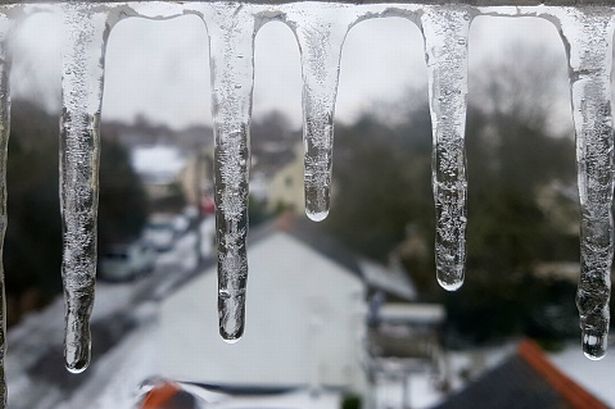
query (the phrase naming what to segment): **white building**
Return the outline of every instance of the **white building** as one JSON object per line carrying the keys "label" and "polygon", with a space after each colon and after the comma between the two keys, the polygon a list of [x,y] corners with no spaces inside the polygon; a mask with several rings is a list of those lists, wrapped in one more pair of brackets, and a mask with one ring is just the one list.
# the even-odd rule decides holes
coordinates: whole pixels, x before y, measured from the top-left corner
{"label": "white building", "polygon": [[[370,393],[368,374],[371,359],[367,356],[368,294],[390,294],[398,300],[415,293],[405,276],[350,253],[324,233],[321,225],[288,215],[262,227],[252,229],[250,236],[246,329],[244,337],[237,343],[230,345],[223,342],[218,334],[218,316],[216,308],[217,281],[215,262],[201,270],[180,271],[193,245],[187,242],[164,256],[175,260],[159,285],[152,286],[153,281],[135,285],[99,285],[93,327],[95,354],[92,367],[78,378],[66,373],[62,366],[60,344],[44,349],[50,338],[61,340],[62,303],[59,299],[52,311],[23,326],[23,339],[16,340],[17,332],[13,331],[14,351],[9,360],[12,407],[22,409],[133,409],[138,386],[144,380],[157,377],[211,386],[229,394],[228,400],[219,403],[245,402],[248,398],[265,406],[272,400],[291,398],[296,402],[311,401],[315,406],[300,404],[291,407],[328,409],[335,407],[346,391],[361,394]],[[310,392],[323,388],[318,398]],[[56,323],[49,319],[50,314],[57,318]],[[26,345],[25,339],[34,341],[32,345]],[[288,392],[282,395],[266,391]],[[41,333],[43,337],[30,336]]]}
{"label": "white building", "polygon": [[[218,334],[218,316],[216,308],[217,279],[214,265],[164,300],[160,306],[160,345],[173,346],[160,349],[161,374],[169,378],[201,383],[223,385],[241,385],[249,387],[322,386],[358,391],[365,390],[365,352],[367,301],[367,284],[363,277],[361,263],[349,254],[339,250],[320,233],[315,233],[317,228],[291,217],[285,217],[255,234],[259,235],[250,247],[246,327],[245,335],[238,343],[230,345],[223,342]],[[408,283],[396,275],[399,282],[396,288],[406,288],[406,293],[411,293]]]}

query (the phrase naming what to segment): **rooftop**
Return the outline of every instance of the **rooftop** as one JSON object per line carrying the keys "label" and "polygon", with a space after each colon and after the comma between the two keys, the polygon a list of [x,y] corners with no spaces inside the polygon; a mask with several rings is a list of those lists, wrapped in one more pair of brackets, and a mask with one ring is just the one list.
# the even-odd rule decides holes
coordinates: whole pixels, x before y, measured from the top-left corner
{"label": "rooftop", "polygon": [[520,343],[515,354],[504,360],[501,364],[485,373],[475,381],[459,392],[453,395],[443,403],[433,409],[463,409],[470,408],[474,409],[487,408],[510,409],[532,408],[551,409],[606,409],[608,406],[563,373],[547,358],[538,345],[531,341],[527,340]]}

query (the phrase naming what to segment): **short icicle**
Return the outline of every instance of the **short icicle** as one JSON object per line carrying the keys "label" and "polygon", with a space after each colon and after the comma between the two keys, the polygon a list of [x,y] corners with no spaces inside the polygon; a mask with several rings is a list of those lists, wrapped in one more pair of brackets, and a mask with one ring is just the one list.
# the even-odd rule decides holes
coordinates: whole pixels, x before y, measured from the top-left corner
{"label": "short icicle", "polygon": [[5,235],[7,224],[7,189],[6,182],[8,151],[8,145],[10,130],[10,109],[11,105],[9,84],[10,58],[7,51],[7,44],[6,37],[10,29],[11,25],[10,19],[3,14],[0,18],[0,409],[7,408],[7,397],[8,399],[6,380],[4,365],[7,349],[6,340],[6,299],[4,278],[3,252]]}
{"label": "short icicle", "polygon": [[613,255],[613,218],[612,214],[613,196],[613,126],[612,122],[610,80],[612,53],[613,23],[612,15],[603,10],[567,10],[561,17],[561,27],[564,38],[568,45],[573,116],[576,136],[577,176],[581,210],[580,236],[581,272],[577,295],[577,305],[580,315],[580,324],[582,331],[582,345],[585,355],[591,359],[601,359],[606,353],[609,322],[610,277]]}
{"label": "short icicle", "polygon": [[108,32],[106,14],[92,10],[93,6],[81,3],[64,5],[64,27],[62,89],[63,110],[60,123],[60,193],[63,224],[63,251],[62,274],[66,306],[65,359],[66,368],[72,373],[80,373],[88,367],[90,359],[91,339],[89,323],[94,300],[97,259],[97,221],[99,154],[99,127],[103,85],[105,43]]}
{"label": "short icicle", "polygon": [[251,13],[242,5],[232,3],[219,6],[204,15],[210,38],[210,53],[213,117],[215,141],[215,184],[217,256],[218,262],[218,297],[219,331],[225,341],[237,342],[244,332],[246,290],[248,270],[246,243],[248,228],[248,189],[250,158],[249,147],[249,132],[253,87],[254,64],[253,59],[253,47],[255,31],[255,20]]}
{"label": "short icicle", "polygon": [[453,291],[463,286],[466,252],[465,241],[467,220],[466,211],[467,186],[465,149],[464,145],[466,118],[468,83],[468,38],[471,15],[467,9],[446,7],[427,8],[421,18],[421,24],[425,42],[429,87],[429,104],[431,115],[433,139],[432,166],[432,184],[436,214],[435,257],[437,281],[445,290]]}
{"label": "short icicle", "polygon": [[287,17],[289,24],[293,27],[300,47],[303,84],[303,103],[304,177],[305,213],[311,220],[319,222],[328,216],[330,205],[330,192],[332,177],[332,163],[335,105],[338,87],[342,47],[348,30],[357,18],[346,6],[321,4],[315,4],[308,14],[291,12]]}

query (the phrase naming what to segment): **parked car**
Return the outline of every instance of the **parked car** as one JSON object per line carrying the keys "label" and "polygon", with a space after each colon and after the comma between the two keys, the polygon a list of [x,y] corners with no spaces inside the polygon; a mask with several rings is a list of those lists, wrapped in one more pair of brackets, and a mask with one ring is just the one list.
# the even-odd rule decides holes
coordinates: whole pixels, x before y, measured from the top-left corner
{"label": "parked car", "polygon": [[188,206],[184,209],[183,214],[186,218],[187,217],[191,224],[197,221],[199,214],[199,208],[196,206]]}
{"label": "parked car", "polygon": [[175,232],[177,237],[178,237],[184,234],[189,230],[190,226],[190,222],[189,218],[185,215],[183,214],[178,214],[178,215],[174,217],[173,223]]}
{"label": "parked car", "polygon": [[173,218],[164,216],[159,216],[153,218],[146,226],[144,232],[144,238],[148,244],[152,246],[156,250],[160,252],[168,251],[173,247],[177,234]]}
{"label": "parked car", "polygon": [[103,280],[114,281],[128,281],[153,270],[155,263],[155,255],[153,249],[145,243],[141,241],[135,241],[128,244],[120,244],[113,246],[100,257],[100,262],[99,275]]}

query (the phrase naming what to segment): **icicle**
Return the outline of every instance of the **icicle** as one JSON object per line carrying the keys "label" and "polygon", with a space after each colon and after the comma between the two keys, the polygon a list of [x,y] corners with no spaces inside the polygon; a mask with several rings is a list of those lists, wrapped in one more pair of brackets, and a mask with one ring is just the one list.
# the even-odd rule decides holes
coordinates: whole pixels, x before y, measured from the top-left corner
{"label": "icicle", "polygon": [[242,336],[244,329],[246,288],[248,270],[246,248],[248,221],[247,205],[250,158],[249,149],[249,130],[253,85],[253,48],[255,25],[253,16],[241,5],[229,4],[219,6],[205,16],[210,38],[210,54],[212,93],[212,104],[215,140],[215,172],[216,232],[218,251],[218,302],[220,335],[228,342],[235,342]]}
{"label": "icicle", "polygon": [[3,252],[5,235],[7,223],[7,196],[6,177],[8,154],[8,145],[10,129],[10,106],[9,79],[10,63],[8,54],[6,48],[6,37],[11,25],[10,20],[5,16],[0,16],[0,409],[7,407],[7,389],[4,365],[7,347],[6,342],[6,303],[4,278]]}
{"label": "icicle", "polygon": [[293,26],[300,48],[303,83],[303,133],[305,154],[304,161],[304,171],[305,213],[312,221],[322,221],[327,217],[330,205],[330,196],[335,104],[339,79],[341,52],[346,35],[351,25],[357,18],[340,5],[315,4],[306,17],[302,12],[295,16],[291,14],[289,23]]}
{"label": "icicle", "polygon": [[99,126],[103,84],[104,51],[107,34],[106,15],[90,10],[92,6],[68,3],[64,9],[64,27],[62,93],[63,110],[61,120],[60,184],[64,237],[64,250],[62,268],[66,308],[65,359],[66,367],[70,372],[77,373],[84,371],[89,365],[91,344],[89,322],[94,299],[96,264],[99,149]]}
{"label": "icicle", "polygon": [[467,188],[464,145],[467,101],[468,37],[471,16],[466,9],[445,7],[427,8],[421,18],[421,22],[424,38],[428,73],[430,106],[433,134],[432,173],[433,192],[436,211],[436,223],[435,254],[437,277],[439,283],[445,290],[454,291],[461,287],[464,279],[465,261],[466,206]]}
{"label": "icicle", "polygon": [[613,219],[612,215],[613,195],[613,128],[611,110],[610,78],[612,54],[613,22],[611,15],[603,10],[589,10],[583,11],[568,11],[561,19],[563,37],[568,43],[573,114],[576,136],[578,183],[582,218],[580,231],[581,273],[577,296],[577,301],[581,322],[583,351],[589,359],[601,359],[606,353],[609,319],[610,278],[613,255]]}

